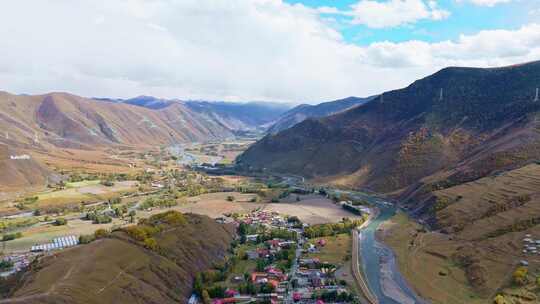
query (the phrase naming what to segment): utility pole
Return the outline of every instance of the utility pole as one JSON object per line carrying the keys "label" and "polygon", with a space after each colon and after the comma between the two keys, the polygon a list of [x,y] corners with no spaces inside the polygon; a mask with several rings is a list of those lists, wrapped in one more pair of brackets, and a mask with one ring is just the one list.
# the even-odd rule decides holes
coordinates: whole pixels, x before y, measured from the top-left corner
{"label": "utility pole", "polygon": [[534,101],[536,102],[539,101],[539,88],[536,88],[536,93]]}
{"label": "utility pole", "polygon": [[439,101],[442,101],[443,99],[443,95],[444,97],[443,92],[443,88],[441,88],[440,91]]}
{"label": "utility pole", "polygon": [[36,131],[34,137],[34,142],[37,144],[39,144],[39,139],[38,134]]}
{"label": "utility pole", "polygon": [[9,140],[9,134],[6,130],[5,134],[6,140]]}

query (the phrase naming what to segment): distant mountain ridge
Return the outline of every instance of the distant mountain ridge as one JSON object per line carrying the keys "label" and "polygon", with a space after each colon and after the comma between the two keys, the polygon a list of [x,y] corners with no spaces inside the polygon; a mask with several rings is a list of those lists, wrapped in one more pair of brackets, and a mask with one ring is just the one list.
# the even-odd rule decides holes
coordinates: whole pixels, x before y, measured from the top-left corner
{"label": "distant mountain ridge", "polygon": [[308,118],[316,118],[323,117],[335,114],[363,104],[375,98],[375,96],[364,98],[354,97],[350,97],[328,102],[321,103],[316,105],[302,104],[284,113],[268,130],[269,133],[277,133],[293,126],[303,121]]}
{"label": "distant mountain ridge", "polygon": [[185,101],[178,99],[163,99],[150,96],[139,96],[133,98],[125,99],[93,98],[102,101],[107,101],[117,103],[123,103],[157,110],[166,108],[176,103],[180,103],[194,112],[199,113],[204,120],[212,120],[221,125],[225,128],[233,131],[255,129],[263,129],[265,125],[273,122],[278,119],[281,115],[290,109],[291,105],[286,103],[272,102],[229,102],[217,101],[189,100]]}

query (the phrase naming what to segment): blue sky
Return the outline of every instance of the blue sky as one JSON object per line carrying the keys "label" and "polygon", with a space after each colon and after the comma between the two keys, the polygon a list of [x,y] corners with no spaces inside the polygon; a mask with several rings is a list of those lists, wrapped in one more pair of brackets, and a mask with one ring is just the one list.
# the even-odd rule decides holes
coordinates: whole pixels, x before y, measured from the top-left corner
{"label": "blue sky", "polygon": [[[532,21],[540,19],[540,14],[530,14],[535,8],[540,9],[540,1],[534,0],[511,1],[490,6],[484,5],[477,5],[466,0],[440,0],[436,2],[439,9],[444,9],[451,14],[443,20],[422,20],[412,23],[390,28],[373,29],[363,25],[354,25],[350,24],[352,17],[334,14],[323,14],[323,17],[335,18],[340,24],[337,28],[347,42],[362,45],[367,45],[371,43],[381,41],[402,42],[410,40],[420,40],[430,42],[438,42],[446,40],[456,40],[461,34],[471,35],[483,30],[503,29],[514,30]],[[312,8],[323,7],[335,7],[342,11],[350,11],[352,5],[363,1],[355,0],[284,0],[292,4],[301,4]],[[381,3],[387,3],[389,0],[372,0]]]}

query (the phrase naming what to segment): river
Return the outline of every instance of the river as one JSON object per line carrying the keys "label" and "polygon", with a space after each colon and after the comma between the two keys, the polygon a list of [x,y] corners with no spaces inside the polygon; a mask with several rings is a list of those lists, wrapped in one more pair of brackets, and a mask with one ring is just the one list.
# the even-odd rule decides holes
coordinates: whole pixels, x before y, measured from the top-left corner
{"label": "river", "polygon": [[420,298],[408,284],[401,274],[394,253],[386,245],[378,241],[375,235],[378,228],[381,224],[396,214],[396,207],[378,198],[357,192],[345,192],[351,196],[368,201],[374,205],[379,209],[379,213],[376,218],[372,219],[371,223],[360,232],[360,254],[362,261],[363,271],[370,289],[378,300],[380,304],[422,304],[429,303],[425,300]]}

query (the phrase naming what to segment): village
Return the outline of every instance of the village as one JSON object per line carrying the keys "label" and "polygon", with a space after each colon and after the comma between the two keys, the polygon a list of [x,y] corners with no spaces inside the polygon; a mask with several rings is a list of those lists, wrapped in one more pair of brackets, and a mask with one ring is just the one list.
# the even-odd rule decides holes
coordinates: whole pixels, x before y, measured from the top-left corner
{"label": "village", "polygon": [[144,153],[130,165],[134,173],[97,173],[80,171],[60,172],[63,177],[43,192],[17,199],[5,207],[1,218],[3,231],[2,248],[3,257],[0,263],[0,277],[6,278],[25,270],[35,261],[75,246],[83,245],[99,238],[99,234],[120,229],[155,214],[169,210],[198,213],[210,216],[220,223],[235,226],[238,233],[228,265],[227,274],[218,281],[202,274],[195,278],[194,294],[190,303],[243,303],[247,302],[280,303],[353,303],[356,297],[345,274],[336,275],[343,266],[351,256],[351,231],[360,225],[369,208],[346,201],[339,202],[323,190],[297,185],[293,177],[259,178],[213,174],[217,169],[222,170],[227,166],[206,164],[180,167],[176,157],[162,150]]}
{"label": "village", "polygon": [[[204,280],[209,274],[202,274],[195,283],[193,295],[190,300],[190,304],[201,303],[225,304],[230,303],[352,303],[358,300],[345,280],[337,278],[336,273],[342,261],[328,261],[317,257],[318,253],[324,252],[329,244],[340,237],[350,237],[350,232],[361,224],[362,220],[351,220],[344,218],[341,223],[329,224],[309,225],[300,221],[296,216],[287,216],[274,211],[256,210],[246,214],[230,214],[216,220],[234,224],[238,231],[238,238],[231,263],[236,265],[228,265],[229,271],[218,280]],[[340,259],[348,259],[346,248],[340,248]]]}

